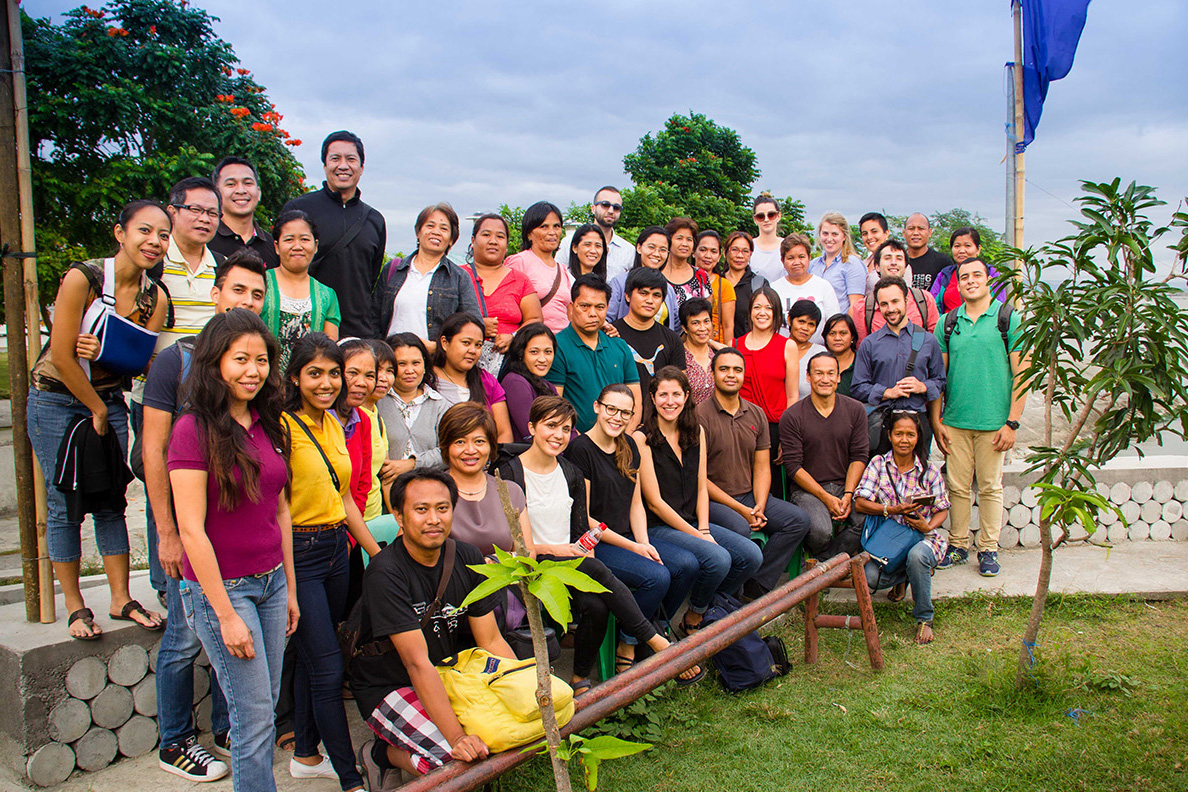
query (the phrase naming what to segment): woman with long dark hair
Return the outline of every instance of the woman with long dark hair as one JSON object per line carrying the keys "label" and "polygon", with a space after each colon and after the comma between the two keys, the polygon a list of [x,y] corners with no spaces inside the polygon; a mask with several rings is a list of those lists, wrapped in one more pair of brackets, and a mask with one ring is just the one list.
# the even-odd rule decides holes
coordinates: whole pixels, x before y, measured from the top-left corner
{"label": "woman with long dark hair", "polygon": [[556,341],[555,335],[542,322],[523,326],[513,338],[500,373],[500,383],[505,391],[514,441],[527,441],[530,436],[528,426],[528,416],[533,400],[540,396],[557,395],[556,387],[545,379],[550,369],[555,355]]}
{"label": "woman with long dark hair", "polygon": [[849,314],[839,313],[826,319],[822,332],[826,348],[839,360],[840,378],[837,390],[838,394],[849,396],[853,372],[853,366],[858,344],[858,334],[856,324]]}
{"label": "woman with long dark hair", "polygon": [[534,287],[541,305],[543,321],[552,331],[558,332],[568,325],[567,307],[571,300],[571,289],[573,278],[569,270],[554,260],[563,235],[563,217],[560,209],[548,201],[540,201],[527,208],[521,222],[521,251],[505,260],[507,266],[523,273]]}
{"label": "woman with long dark hair", "polygon": [[[635,258],[631,270],[616,277],[609,283],[612,293],[608,304],[607,323],[616,321],[627,313],[625,290],[626,279],[630,271],[642,266],[661,271],[668,262],[671,238],[667,230],[659,226],[651,226],[642,230],[637,237]],[[673,289],[667,289],[665,304],[655,318],[657,322],[668,325],[671,317],[677,317],[677,300]]]}
{"label": "woman with long dark hair", "polygon": [[506,265],[508,226],[507,220],[497,213],[486,213],[475,219],[472,233],[471,248],[472,260],[470,266],[487,333],[480,365],[492,375],[497,375],[513,335],[522,325],[541,321],[542,313],[539,299],[534,288],[523,273]]}
{"label": "woman with long dark hair", "polygon": [[725,252],[726,262],[723,276],[734,288],[736,298],[733,328],[734,338],[738,338],[750,331],[750,300],[753,294],[769,284],[768,279],[751,269],[751,260],[755,246],[752,237],[744,231],[734,231],[725,239]]}
{"label": "woman with long dark hair", "polygon": [[[147,272],[162,262],[168,249],[172,223],[164,208],[154,201],[134,201],[123,208],[113,230],[118,247],[114,257],[77,263],[64,274],[54,304],[54,319],[50,341],[33,367],[28,398],[28,436],[45,478],[52,479],[58,464],[59,446],[74,422],[89,417],[96,433],[114,432],[126,457],[128,413],[123,393],[126,372],[105,370],[101,361],[80,362],[78,351],[81,324],[104,294],[110,293],[114,303],[111,312],[154,334],[165,324],[168,299]],[[65,495],[54,486],[46,487],[48,554],[65,599],[70,636],[82,640],[95,640],[102,632],[84,601],[79,584],[81,549],[81,515],[70,514]],[[149,631],[162,628],[161,615],[144,609],[130,594],[127,526],[123,508],[94,511],[95,536],[110,588],[111,618],[134,621]],[[145,351],[142,369],[147,367],[151,347]]]}
{"label": "woman with long dark hair", "polygon": [[432,369],[430,357],[420,339],[410,332],[391,336],[388,341],[395,359],[395,371],[391,391],[377,403],[377,411],[386,426],[389,440],[387,454],[396,476],[413,468],[440,464],[441,460],[437,447],[437,428],[441,417],[450,405],[433,387],[436,381]]}
{"label": "woman with long dark hair", "polygon": [[889,571],[873,560],[867,562],[865,572],[872,592],[884,587],[892,587],[888,597],[893,603],[902,600],[910,583],[914,602],[913,612],[916,622],[915,643],[926,644],[933,640],[932,622],[934,610],[931,598],[931,574],[947,549],[946,535],[939,530],[948,516],[950,505],[943,477],[937,467],[929,464],[927,448],[920,442],[922,427],[919,415],[912,412],[889,411],[883,424],[884,432],[890,441],[891,451],[873,458],[867,466],[854,494],[854,509],[868,516],[866,521],[893,520],[911,528],[923,535],[908,553],[905,566]]}
{"label": "woman with long dark hair", "polygon": [[569,269],[574,279],[585,274],[595,274],[605,282],[607,278],[607,249],[604,236],[599,226],[587,223],[577,228],[569,242]]}
{"label": "woman with long dark hair", "polygon": [[[351,462],[350,491],[352,499],[366,522],[366,513],[373,481],[372,471],[373,437],[374,427],[363,406],[374,391],[376,378],[376,357],[369,341],[351,337],[340,342],[339,347],[343,355],[343,383],[339,398],[335,405],[335,416],[343,427],[348,454]],[[352,606],[361,592],[364,565],[361,548],[348,533],[349,555],[349,583],[347,600],[344,612]]]}
{"label": "woman with long dark hair", "polygon": [[180,537],[184,549],[181,596],[185,617],[204,647],[229,703],[231,764],[235,792],[275,791],[273,769],[273,717],[279,691],[284,640],[300,625],[287,486],[286,439],[281,427],[280,375],[274,367],[279,347],[259,317],[244,308],[214,316],[198,336],[181,399],[187,408],[171,430],[168,465]]}
{"label": "woman with long dark hair", "polygon": [[[648,387],[653,409],[646,411],[640,428],[634,436],[641,455],[640,470],[642,493],[649,512],[649,539],[667,565],[669,557],[678,556],[677,564],[688,565],[687,556],[692,555],[698,568],[689,597],[689,606],[681,625],[683,632],[687,634],[697,630],[714,594],[718,592],[733,594],[759,569],[763,554],[754,542],[710,521],[706,468],[706,445],[703,431],[697,421],[691,389],[684,371],[667,365],[655,373]],[[670,618],[680,603],[673,603],[670,593]]]}
{"label": "woman with long dark hair", "polygon": [[287,210],[278,216],[272,228],[272,235],[280,263],[279,267],[267,270],[265,277],[266,290],[262,318],[281,346],[279,369],[283,372],[287,366],[289,353],[297,340],[311,331],[322,332],[337,339],[341,315],[336,292],[310,276],[309,269],[318,249],[318,232],[311,218],[302,210]]}
{"label": "woman with long dark hair", "polygon": [[735,310],[737,299],[733,284],[719,273],[722,262],[722,240],[717,231],[708,228],[697,235],[694,256],[696,266],[708,276],[711,293],[710,300],[713,325],[713,339],[719,343],[728,345],[733,344]]}
{"label": "woman with long dark hair", "polygon": [[484,324],[474,315],[458,313],[443,322],[432,361],[437,391],[450,406],[466,401],[473,401],[488,409],[496,422],[500,442],[510,442],[513,438],[505,394],[496,377],[478,365],[483,343]]}
{"label": "woman with long dark hair", "polygon": [[[297,646],[294,682],[296,744],[289,771],[295,778],[336,777],[345,791],[364,786],[357,770],[342,702],[343,668],[335,627],[344,618],[348,592],[348,533],[372,557],[380,550],[367,528],[350,488],[354,471],[344,429],[335,413],[349,394],[343,396],[344,355],[338,345],[323,333],[309,333],[294,346],[286,376],[285,425],[290,445],[290,463],[295,483],[291,506],[297,597],[304,617],[294,636]],[[319,755],[319,740],[325,745],[329,757]],[[366,357],[374,371],[374,359],[368,349]]]}

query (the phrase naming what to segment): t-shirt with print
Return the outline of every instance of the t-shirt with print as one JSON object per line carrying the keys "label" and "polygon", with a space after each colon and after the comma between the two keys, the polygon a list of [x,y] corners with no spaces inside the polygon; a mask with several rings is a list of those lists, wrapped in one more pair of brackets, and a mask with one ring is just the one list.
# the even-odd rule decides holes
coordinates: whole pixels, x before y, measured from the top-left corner
{"label": "t-shirt with print", "polygon": [[683,344],[679,336],[666,326],[656,320],[648,330],[640,331],[630,326],[624,317],[614,322],[613,326],[619,331],[619,336],[632,349],[634,360],[638,369],[641,393],[646,404],[649,400],[648,393],[650,381],[655,372],[668,365],[684,369],[686,364]]}
{"label": "t-shirt with print", "polygon": [[798,301],[805,300],[813,302],[821,312],[821,319],[811,339],[813,343],[823,344],[822,330],[826,320],[841,311],[834,287],[823,278],[811,274],[806,282],[798,285],[792,283],[785,277],[772,282],[771,286],[780,298],[782,315],[786,324],[789,309]]}
{"label": "t-shirt with print", "polygon": [[280,321],[278,339],[279,348],[278,371],[286,372],[292,349],[298,341],[311,331],[312,313],[312,302],[310,297],[294,298],[279,293],[279,315]]}
{"label": "t-shirt with print", "polygon": [[953,263],[949,257],[929,247],[924,254],[916,258],[909,258],[908,263],[913,274],[913,279],[911,284],[926,291],[930,291],[934,278],[946,267]]}
{"label": "t-shirt with print", "polygon": [[[589,517],[604,523],[613,531],[634,540],[630,524],[630,512],[637,482],[620,474],[615,462],[615,454],[605,452],[592,441],[589,436],[583,434],[571,442],[564,454],[565,458],[577,466],[589,482]],[[641,458],[633,438],[626,437],[631,453],[630,470],[638,470]]]}
{"label": "t-shirt with print", "polygon": [[[421,619],[436,593],[444,567],[444,551],[433,568],[424,566],[410,556],[403,541],[394,541],[372,559],[363,577],[361,598],[363,613],[361,643],[419,629]],[[472,589],[485,579],[467,567],[483,563],[482,554],[472,545],[457,540],[454,566],[438,611],[423,631],[430,661],[435,664],[475,644],[466,619],[489,614],[498,602],[498,595],[490,595],[464,608],[458,607]],[[394,650],[378,656],[354,658],[349,669],[352,689],[362,716],[369,717],[385,696],[393,690],[411,685],[411,679],[398,653]]]}

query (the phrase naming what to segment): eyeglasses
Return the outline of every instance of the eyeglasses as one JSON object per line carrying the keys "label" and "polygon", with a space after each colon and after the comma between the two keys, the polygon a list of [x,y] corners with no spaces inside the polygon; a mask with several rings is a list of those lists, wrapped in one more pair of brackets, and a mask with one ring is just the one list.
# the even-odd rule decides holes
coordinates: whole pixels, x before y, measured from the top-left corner
{"label": "eyeglasses", "polygon": [[776,211],[771,211],[767,212],[758,212],[754,214],[754,219],[757,221],[766,221],[775,219],[780,216],[780,212]]}
{"label": "eyeglasses", "polygon": [[604,209],[609,209],[618,212],[622,210],[622,205],[617,203],[613,203],[609,201],[603,201],[595,202],[595,205]]}
{"label": "eyeglasses", "polygon": [[204,214],[214,220],[219,220],[223,214],[219,209],[207,209],[201,206],[196,205],[178,204],[171,204],[176,209],[181,210],[185,210],[195,217],[198,217]]}
{"label": "eyeglasses", "polygon": [[620,408],[612,406],[600,401],[595,402],[600,405],[606,413],[608,417],[613,418],[621,416],[629,419],[634,413],[634,408]]}

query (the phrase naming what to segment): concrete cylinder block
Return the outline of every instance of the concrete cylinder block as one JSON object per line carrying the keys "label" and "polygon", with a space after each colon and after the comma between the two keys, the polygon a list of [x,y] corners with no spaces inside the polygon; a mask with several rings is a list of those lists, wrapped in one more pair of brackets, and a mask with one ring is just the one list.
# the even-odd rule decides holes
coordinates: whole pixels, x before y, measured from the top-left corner
{"label": "concrete cylinder block", "polygon": [[1160,480],[1154,483],[1153,492],[1153,499],[1162,504],[1169,502],[1174,496],[1174,485],[1169,480]]}
{"label": "concrete cylinder block", "polygon": [[1150,532],[1150,539],[1154,541],[1166,541],[1171,539],[1172,533],[1171,524],[1163,520],[1159,520],[1151,525]]}
{"label": "concrete cylinder block", "polygon": [[155,679],[155,674],[149,674],[132,688],[134,708],[138,714],[148,717],[156,717],[158,712],[157,703],[157,691]]}
{"label": "concrete cylinder block", "polygon": [[999,540],[999,547],[1002,549],[1009,549],[1018,546],[1019,540],[1019,534],[1018,529],[1010,525],[1004,525],[1001,530]]}
{"label": "concrete cylinder block", "polygon": [[96,656],[87,656],[79,660],[71,666],[66,676],[66,689],[70,695],[83,700],[90,700],[99,694],[107,684],[107,669],[105,663]]}
{"label": "concrete cylinder block", "polygon": [[52,709],[48,717],[50,738],[61,743],[70,743],[82,737],[90,727],[92,722],[90,709],[86,702],[70,696]]}
{"label": "concrete cylinder block", "polygon": [[209,670],[199,666],[195,666],[193,675],[194,683],[194,688],[193,703],[196,704],[210,692],[210,677]]}
{"label": "concrete cylinder block", "polygon": [[1172,524],[1172,537],[1177,541],[1188,541],[1188,519],[1181,519]]}
{"label": "concrete cylinder block", "polygon": [[148,652],[148,660],[149,670],[155,673],[158,655],[162,641],[158,641]]}
{"label": "concrete cylinder block", "polygon": [[76,763],[74,751],[70,746],[57,742],[52,742],[38,748],[26,761],[26,773],[30,781],[37,786],[46,787],[59,785],[65,781],[73,770]]}
{"label": "concrete cylinder block", "polygon": [[1127,528],[1120,522],[1110,526],[1107,532],[1107,538],[1110,543],[1115,545],[1127,540],[1128,536]]}
{"label": "concrete cylinder block", "polygon": [[119,752],[123,755],[130,758],[140,756],[150,751],[157,744],[158,736],[158,728],[156,723],[153,719],[140,715],[134,715],[128,722],[116,730]]}
{"label": "concrete cylinder block", "polygon": [[1118,482],[1111,487],[1110,494],[1110,499],[1116,506],[1120,506],[1131,500],[1131,489],[1130,485],[1123,482]]}
{"label": "concrete cylinder block", "polygon": [[73,745],[77,765],[80,769],[91,772],[103,769],[115,758],[118,750],[118,740],[114,732],[106,728],[93,727]]}
{"label": "concrete cylinder block", "polygon": [[1153,496],[1154,490],[1153,484],[1148,481],[1140,481],[1131,486],[1131,499],[1141,505],[1151,500]]}
{"label": "concrete cylinder block", "polygon": [[204,647],[202,648],[195,662],[199,666],[206,667],[210,667],[210,662]]}
{"label": "concrete cylinder block", "polygon": [[1150,525],[1143,521],[1138,521],[1131,524],[1129,528],[1128,535],[1130,541],[1134,542],[1147,541],[1150,537]]}
{"label": "concrete cylinder block", "polygon": [[1097,482],[1095,485],[1095,491],[1101,498],[1109,500],[1110,496],[1110,486],[1102,482]]}
{"label": "concrete cylinder block", "polygon": [[124,724],[133,713],[133,699],[131,691],[119,685],[109,684],[101,693],[92,700],[90,705],[92,720],[96,725],[105,729],[114,729]]}
{"label": "concrete cylinder block", "polygon": [[1181,502],[1188,502],[1188,477],[1177,481],[1174,488],[1174,497]]}
{"label": "concrete cylinder block", "polygon": [[1040,543],[1040,531],[1038,526],[1029,524],[1020,529],[1019,534],[1020,543],[1025,547],[1037,547]]}
{"label": "concrete cylinder block", "polygon": [[1173,523],[1184,515],[1184,507],[1179,501],[1173,500],[1169,500],[1163,504],[1161,518],[1168,523]]}
{"label": "concrete cylinder block", "polygon": [[1031,523],[1038,526],[1041,519],[1042,507],[1038,505],[1031,508]]}
{"label": "concrete cylinder block", "polygon": [[1019,503],[1021,495],[1020,487],[1012,485],[1005,485],[1003,491],[1003,504],[1004,508],[1008,509]]}
{"label": "concrete cylinder block", "polygon": [[1034,508],[1038,503],[1038,491],[1031,487],[1027,487],[1022,490],[1019,503],[1030,508]]}
{"label": "concrete cylinder block", "polygon": [[1075,523],[1068,528],[1069,536],[1070,540],[1077,541],[1083,540],[1088,537],[1088,533],[1080,523]]}
{"label": "concrete cylinder block", "polygon": [[1141,504],[1140,513],[1141,519],[1149,524],[1154,522],[1162,518],[1163,505],[1154,500],[1149,500]]}
{"label": "concrete cylinder block", "polygon": [[143,679],[148,670],[148,652],[142,647],[135,644],[128,644],[117,649],[108,662],[108,677],[113,683],[126,687],[131,687]]}
{"label": "concrete cylinder block", "polygon": [[208,696],[199,702],[195,709],[195,726],[199,731],[208,732],[212,730],[212,698]]}
{"label": "concrete cylinder block", "polygon": [[1141,505],[1133,501],[1127,501],[1121,505],[1120,510],[1127,523],[1132,523],[1140,519],[1141,513]]}
{"label": "concrete cylinder block", "polygon": [[1097,521],[1100,526],[1107,527],[1117,522],[1119,518],[1116,512],[1111,509],[1104,509],[1098,513]]}
{"label": "concrete cylinder block", "polygon": [[1031,509],[1021,503],[1009,509],[1009,524],[1020,529],[1029,524],[1031,520]]}

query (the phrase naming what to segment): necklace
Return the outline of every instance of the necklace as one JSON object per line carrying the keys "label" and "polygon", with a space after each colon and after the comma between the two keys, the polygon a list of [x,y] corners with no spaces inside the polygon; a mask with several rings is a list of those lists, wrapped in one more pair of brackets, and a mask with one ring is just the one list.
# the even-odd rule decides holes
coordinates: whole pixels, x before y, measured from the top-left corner
{"label": "necklace", "polygon": [[483,485],[477,490],[473,491],[467,491],[460,488],[458,490],[459,494],[470,496],[476,496],[481,494],[485,492],[487,488],[487,482],[484,477]]}
{"label": "necklace", "polygon": [[461,385],[449,374],[444,366],[440,369],[442,374],[450,383],[463,390],[469,390],[468,386],[464,381]]}

